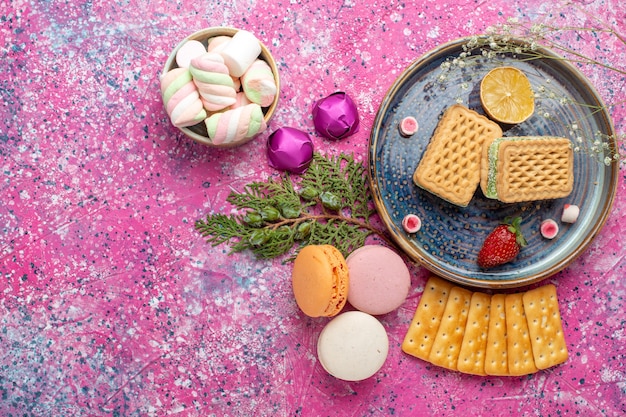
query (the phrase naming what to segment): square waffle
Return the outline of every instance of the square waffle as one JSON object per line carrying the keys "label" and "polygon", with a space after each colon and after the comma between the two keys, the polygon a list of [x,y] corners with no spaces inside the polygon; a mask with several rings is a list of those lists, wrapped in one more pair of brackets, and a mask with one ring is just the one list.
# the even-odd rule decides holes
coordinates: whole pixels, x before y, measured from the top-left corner
{"label": "square waffle", "polygon": [[448,108],[444,113],[436,128],[424,154],[413,175],[413,181],[418,186],[453,204],[463,207],[467,206],[471,200],[481,178],[480,166],[483,147],[484,142],[489,143],[495,139],[502,136],[502,131],[498,124],[479,114],[459,104],[455,104]]}
{"label": "square waffle", "polygon": [[500,138],[485,146],[482,157],[481,186],[486,197],[495,198],[506,203],[562,198],[568,196],[573,188],[573,152],[570,141],[566,138],[542,136],[530,137],[518,137]]}

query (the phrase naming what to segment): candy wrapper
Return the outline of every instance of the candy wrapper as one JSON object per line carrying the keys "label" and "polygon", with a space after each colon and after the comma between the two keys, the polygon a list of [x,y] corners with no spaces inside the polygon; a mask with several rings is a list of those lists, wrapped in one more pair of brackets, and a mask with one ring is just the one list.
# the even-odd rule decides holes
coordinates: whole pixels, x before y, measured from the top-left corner
{"label": "candy wrapper", "polygon": [[358,111],[354,102],[345,92],[336,92],[316,102],[312,110],[314,126],[319,134],[327,138],[337,140],[342,139],[359,131],[359,118]]}
{"label": "candy wrapper", "polygon": [[270,166],[276,169],[298,174],[304,173],[308,167],[313,157],[313,144],[311,138],[307,133],[291,127],[282,127],[273,132],[268,138],[267,147],[267,154]]}

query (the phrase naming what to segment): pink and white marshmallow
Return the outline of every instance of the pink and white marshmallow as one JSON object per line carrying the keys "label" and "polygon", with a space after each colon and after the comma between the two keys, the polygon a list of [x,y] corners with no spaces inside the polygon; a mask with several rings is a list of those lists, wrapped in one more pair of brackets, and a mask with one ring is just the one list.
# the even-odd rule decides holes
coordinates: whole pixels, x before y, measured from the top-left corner
{"label": "pink and white marshmallow", "polygon": [[179,48],[176,54],[175,58],[176,62],[179,67],[188,68],[190,64],[191,60],[204,54],[207,52],[205,46],[200,42],[196,40],[188,40]]}
{"label": "pink and white marshmallow", "polygon": [[565,223],[574,223],[576,222],[580,212],[580,210],[578,206],[571,204],[565,204],[561,218],[561,221]]}
{"label": "pink and white marshmallow", "polygon": [[209,111],[218,111],[226,108],[232,105],[236,102],[236,94],[235,85],[222,57],[218,54],[208,52],[191,60],[189,69],[192,75],[205,108]]}
{"label": "pink and white marshmallow", "polygon": [[213,114],[205,120],[208,134],[212,143],[216,145],[236,143],[252,137],[266,130],[267,127],[261,107],[257,104],[253,103],[244,106]]}
{"label": "pink and white marshmallow", "polygon": [[220,53],[224,48],[228,42],[232,39],[232,37],[224,35],[220,35],[222,36],[217,36],[209,39],[207,49],[208,52]]}
{"label": "pink and white marshmallow", "polygon": [[258,104],[262,107],[267,107],[271,105],[277,93],[277,87],[273,73],[269,65],[263,60],[257,58],[246,71],[241,78],[241,82],[243,90],[251,102]]}
{"label": "pink and white marshmallow", "polygon": [[179,127],[188,127],[199,123],[207,117],[207,114],[188,68],[174,68],[161,77],[161,91],[164,104],[173,125]]}

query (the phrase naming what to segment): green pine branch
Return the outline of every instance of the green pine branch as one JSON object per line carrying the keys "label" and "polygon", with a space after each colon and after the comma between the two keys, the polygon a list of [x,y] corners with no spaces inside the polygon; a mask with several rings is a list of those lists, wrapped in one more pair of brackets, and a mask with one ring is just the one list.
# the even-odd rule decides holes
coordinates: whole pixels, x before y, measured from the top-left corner
{"label": "green pine branch", "polygon": [[242,191],[232,191],[226,199],[241,212],[234,215],[210,214],[204,219],[196,221],[195,228],[211,245],[230,244],[231,253],[250,250],[259,258],[273,258],[310,244],[329,244],[335,246],[346,256],[355,249],[364,245],[367,237],[374,234],[389,244],[393,245],[386,235],[371,224],[370,219],[375,212],[364,166],[354,160],[353,156],[344,154],[334,157],[325,157],[315,152],[313,162],[296,183],[288,173],[279,180],[270,179],[265,182],[253,182],[245,186]]}

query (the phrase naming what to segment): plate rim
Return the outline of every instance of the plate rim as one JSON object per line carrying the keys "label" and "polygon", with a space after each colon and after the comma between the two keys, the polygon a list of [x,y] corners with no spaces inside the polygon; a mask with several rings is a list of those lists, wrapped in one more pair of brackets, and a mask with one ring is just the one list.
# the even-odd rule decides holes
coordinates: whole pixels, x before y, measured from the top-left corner
{"label": "plate rim", "polygon": [[[389,105],[407,80],[421,67],[428,65],[433,59],[445,56],[447,51],[457,50],[474,38],[490,38],[491,35],[476,35],[457,38],[441,44],[431,49],[412,61],[392,83],[382,99],[372,125],[368,143],[368,166],[367,175],[376,210],[387,231],[396,245],[411,259],[434,274],[458,284],[473,287],[493,289],[516,288],[529,285],[546,279],[560,272],[582,255],[604,227],[614,205],[619,179],[619,165],[611,162],[610,178],[606,178],[609,190],[599,217],[578,245],[564,258],[540,272],[526,276],[521,275],[515,279],[491,280],[485,278],[491,275],[488,271],[484,272],[485,280],[472,277],[464,277],[430,261],[412,246],[403,235],[394,231],[391,225],[395,225],[384,206],[381,190],[377,183],[376,154],[376,146],[382,121],[388,110]],[[548,63],[555,69],[569,72],[568,76],[577,78],[589,95],[602,107],[601,116],[605,120],[609,135],[615,142],[615,130],[612,119],[601,96],[593,85],[583,73],[560,55],[545,46],[538,46],[536,51],[556,59]],[[507,40],[514,43],[527,44],[523,39],[512,37]],[[447,56],[453,56],[448,52]]]}

